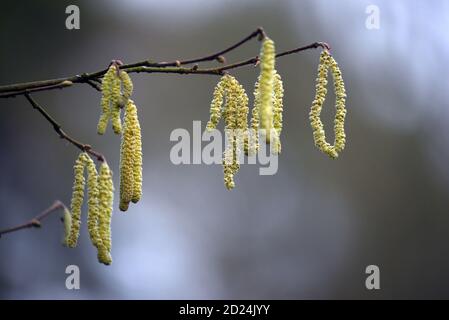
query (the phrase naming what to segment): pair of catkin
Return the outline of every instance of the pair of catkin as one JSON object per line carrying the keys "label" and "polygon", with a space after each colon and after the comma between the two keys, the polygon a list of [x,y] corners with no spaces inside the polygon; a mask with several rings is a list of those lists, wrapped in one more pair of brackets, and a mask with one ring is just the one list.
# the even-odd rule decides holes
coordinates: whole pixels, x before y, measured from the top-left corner
{"label": "pair of catkin", "polygon": [[97,128],[98,134],[104,134],[110,118],[111,120],[114,133],[119,134],[122,132],[122,128],[120,116],[121,116],[121,109],[126,106],[127,103],[133,92],[133,84],[127,72],[118,68],[117,64],[113,63],[103,77],[101,89],[102,93],[101,104],[101,113]]}
{"label": "pair of catkin", "polygon": [[248,97],[242,85],[238,82],[236,78],[228,74],[221,78],[214,91],[210,111],[210,118],[206,127],[208,131],[215,130],[222,116],[225,122],[226,144],[226,148],[223,154],[223,161],[224,181],[226,188],[230,190],[235,187],[234,176],[240,168],[239,157],[244,140],[244,138],[247,133],[247,118],[249,110],[248,107]]}
{"label": "pair of catkin", "polygon": [[81,208],[84,201],[84,192],[86,181],[84,174],[85,167],[87,171],[88,207],[88,214],[87,221],[90,238],[92,243],[97,249],[99,262],[108,265],[112,263],[111,252],[111,222],[113,202],[113,193],[114,191],[112,177],[112,173],[107,163],[103,161],[100,166],[100,173],[98,174],[96,167],[93,161],[87,153],[83,152],[79,156],[74,165],[74,179],[71,203],[71,215],[66,211],[64,215],[65,235],[64,244],[71,248],[76,247],[79,236],[81,223]]}
{"label": "pair of catkin", "polygon": [[120,200],[119,209],[122,211],[127,211],[130,202],[137,203],[140,199],[142,195],[142,151],[141,130],[137,113],[137,108],[133,101],[129,99],[125,108],[124,125],[121,143],[120,156]]}
{"label": "pair of catkin", "polygon": [[259,145],[259,131],[266,142],[273,144],[271,149],[274,154],[279,154],[281,150],[280,136],[282,129],[282,120],[284,88],[281,77],[275,69],[275,51],[274,42],[266,36],[262,44],[260,56],[260,74],[254,88],[254,105],[250,122],[251,129],[248,128],[247,116],[249,111],[248,106],[248,98],[244,89],[233,76],[228,74],[224,75],[216,86],[214,91],[210,109],[210,118],[206,127],[209,131],[216,128],[222,116],[225,118],[226,148],[223,157],[224,182],[227,189],[235,188],[234,177],[240,166],[239,159],[242,143],[245,154],[253,155],[257,152]]}
{"label": "pair of catkin", "polygon": [[[314,98],[309,116],[310,121],[313,132],[314,142],[316,147],[333,159],[337,158],[339,154],[345,147],[346,137],[344,129],[344,124],[346,113],[345,103],[346,101],[346,93],[342,75],[337,63],[327,50],[323,50],[320,56],[320,62],[318,68],[318,75],[316,81],[316,94]],[[336,101],[335,107],[336,111],[334,122],[334,144],[332,145],[327,142],[326,139],[324,126],[320,118],[320,116],[327,92],[326,85],[327,87],[328,68],[331,71],[333,78]]]}

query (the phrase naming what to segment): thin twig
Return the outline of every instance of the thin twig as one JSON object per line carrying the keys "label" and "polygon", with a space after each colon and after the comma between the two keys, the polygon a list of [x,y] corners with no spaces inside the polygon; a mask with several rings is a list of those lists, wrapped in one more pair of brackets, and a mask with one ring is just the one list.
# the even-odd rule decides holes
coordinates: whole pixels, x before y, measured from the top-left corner
{"label": "thin twig", "polygon": [[[154,62],[150,60],[146,60],[134,63],[121,65],[120,69],[125,70],[129,73],[137,72],[158,73],[187,74],[199,74],[222,75],[225,70],[229,70],[257,63],[259,58],[256,56],[243,61],[214,68],[201,69],[199,68],[181,68],[182,65],[187,65],[207,61],[219,60],[225,54],[236,49],[251,40],[257,37],[262,40],[265,34],[262,28],[259,28],[241,40],[227,48],[218,52],[202,57],[184,60],[177,60],[170,62]],[[0,86],[0,98],[7,98],[31,92],[30,90],[37,91],[50,90],[58,88],[65,88],[61,84],[67,81],[74,83],[87,83],[92,86],[92,81],[99,82],[101,77],[106,73],[107,69],[91,73],[85,73],[70,77],[31,82]],[[276,54],[277,58],[296,53],[306,50],[321,47],[328,50],[331,48],[323,42],[316,42],[307,46],[297,48]]]}
{"label": "thin twig", "polygon": [[98,161],[102,162],[105,161],[105,156],[100,153],[92,149],[90,145],[82,143],[74,139],[65,133],[60,124],[54,120],[52,116],[50,116],[46,110],[42,107],[31,97],[29,93],[25,93],[25,96],[30,103],[34,109],[38,110],[45,119],[51,124],[53,128],[60,137],[60,138],[64,139],[72,144],[81,150],[81,151],[86,152],[95,157]]}
{"label": "thin twig", "polygon": [[40,228],[41,226],[41,222],[52,213],[55,212],[60,209],[66,209],[66,206],[61,201],[57,200],[51,205],[51,206],[32,219],[22,224],[9,228],[2,230],[0,230],[0,237],[4,235],[5,234],[17,231],[23,229],[35,227]]}

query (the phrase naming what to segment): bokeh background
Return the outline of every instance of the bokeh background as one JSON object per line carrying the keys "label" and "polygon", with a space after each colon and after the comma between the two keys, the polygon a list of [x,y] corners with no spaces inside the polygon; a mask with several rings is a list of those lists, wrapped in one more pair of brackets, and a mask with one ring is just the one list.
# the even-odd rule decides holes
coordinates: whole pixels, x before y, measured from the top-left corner
{"label": "bokeh background", "polygon": [[[207,121],[211,94],[218,79],[213,76],[143,74],[133,75],[142,128],[144,155],[144,195],[142,201],[123,214],[115,207],[113,219],[113,265],[106,267],[98,263],[84,224],[78,249],[61,247],[62,227],[57,214],[45,221],[43,228],[16,232],[0,238],[0,299],[88,299],[306,299],[449,298],[449,124],[448,55],[449,3],[445,1],[259,1],[139,0],[117,1],[44,1],[2,0],[0,14],[0,85],[64,76],[103,69],[114,57],[129,62],[150,58],[161,61],[199,56],[223,49],[262,25],[281,51],[320,40],[330,43],[342,69],[348,94],[347,147],[338,160],[332,161],[314,147],[307,116],[313,96],[319,50],[312,50],[278,59],[277,67],[285,82],[283,149],[276,176],[259,176],[257,165],[244,165],[236,177],[237,187],[229,193],[223,186],[221,165],[173,165],[168,158],[173,145],[168,136],[176,128],[192,129],[192,120]],[[23,97],[0,100],[0,148],[0,229],[26,221],[58,199],[69,204],[72,184],[72,166],[79,151],[57,138],[51,128]],[[101,137],[95,134],[99,112],[99,93],[82,84],[66,89],[33,95],[62,124],[67,132],[105,153],[114,171],[118,173],[119,139],[110,132]],[[65,30],[65,7],[71,3],[81,7],[81,30]],[[65,268],[72,263],[81,268],[81,291],[65,289]],[[371,264],[380,266],[381,290],[369,291],[365,288],[365,267]],[[247,67],[233,72],[251,94],[258,69]],[[366,6],[373,4],[380,8],[380,30],[366,29]],[[226,57],[234,62],[257,54],[259,44],[254,41]],[[327,100],[324,115],[329,132],[333,114],[332,98]]]}

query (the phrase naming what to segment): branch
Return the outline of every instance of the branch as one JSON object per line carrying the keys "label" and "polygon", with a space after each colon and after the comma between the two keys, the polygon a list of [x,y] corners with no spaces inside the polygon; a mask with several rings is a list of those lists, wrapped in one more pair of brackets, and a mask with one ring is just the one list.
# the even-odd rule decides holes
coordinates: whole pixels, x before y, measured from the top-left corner
{"label": "branch", "polygon": [[[208,68],[202,69],[198,68],[198,65],[195,65],[190,68],[176,67],[164,67],[166,68],[141,66],[135,67],[129,67],[125,70],[129,73],[138,73],[142,72],[151,73],[165,73],[188,74],[202,74],[219,75],[223,75],[225,71],[238,68],[249,65],[256,65],[259,61],[259,57],[255,55],[255,57],[239,62],[231,64],[216,68]],[[315,42],[315,43],[302,47],[297,48],[287,51],[276,54],[276,58],[278,58],[310,49],[321,47],[321,48],[329,50],[330,46],[323,42]],[[125,69],[122,66],[121,69]]]}
{"label": "branch", "polygon": [[52,116],[51,116],[32,98],[28,92],[26,91],[25,96],[30,103],[34,109],[38,110],[45,119],[51,124],[53,128],[60,137],[60,138],[64,139],[72,144],[81,150],[81,151],[89,153],[91,155],[101,162],[105,161],[105,156],[100,153],[92,149],[90,145],[82,143],[72,138],[66,134],[59,123],[54,120]]}
{"label": "branch", "polygon": [[60,209],[66,209],[66,207],[61,201],[57,200],[51,205],[51,206],[32,219],[27,222],[24,223],[13,227],[2,230],[0,230],[0,238],[5,234],[17,231],[23,229],[30,228],[34,227],[39,228],[41,227],[41,222],[52,213],[55,212]]}
{"label": "branch", "polygon": [[[259,28],[241,40],[227,48],[216,53],[197,58],[184,60],[177,60],[170,62],[154,62],[150,59],[134,63],[121,65],[120,69],[127,71],[129,73],[137,73],[141,72],[152,73],[196,74],[222,75],[227,70],[239,68],[244,66],[257,64],[259,60],[258,56],[239,62],[215,68],[200,69],[196,63],[215,60],[222,63],[226,61],[223,55],[238,48],[247,42],[257,37],[260,40],[266,36],[262,28]],[[86,73],[69,77],[39,81],[0,86],[0,98],[8,98],[33,92],[57,89],[62,89],[77,83],[86,83],[98,90],[100,88],[94,83],[99,81],[107,71],[106,69],[91,73]],[[306,50],[320,47],[329,50],[330,46],[323,42],[316,42],[309,45],[278,53],[275,58],[277,58],[296,53]],[[189,68],[180,66],[194,64],[196,64]]]}

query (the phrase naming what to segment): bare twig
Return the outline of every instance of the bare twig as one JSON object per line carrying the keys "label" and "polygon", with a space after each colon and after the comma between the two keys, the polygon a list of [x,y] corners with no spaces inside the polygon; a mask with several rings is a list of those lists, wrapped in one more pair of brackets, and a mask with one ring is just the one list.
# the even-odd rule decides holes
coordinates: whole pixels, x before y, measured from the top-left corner
{"label": "bare twig", "polygon": [[61,201],[57,200],[51,205],[51,206],[32,219],[22,224],[9,228],[2,230],[0,230],[0,237],[4,235],[5,234],[17,231],[23,229],[35,227],[40,228],[41,226],[41,222],[52,213],[55,212],[60,209],[64,209],[67,207]]}
{"label": "bare twig", "polygon": [[60,137],[60,138],[64,139],[72,144],[81,150],[90,154],[95,157],[99,161],[105,161],[105,156],[100,153],[92,149],[90,145],[82,143],[72,138],[66,134],[59,123],[50,116],[46,110],[42,107],[31,97],[29,93],[25,93],[25,96],[30,103],[34,109],[38,110],[45,119],[51,124],[53,128]]}
{"label": "bare twig", "polygon": [[[156,73],[189,74],[199,74],[222,75],[224,71],[242,67],[249,65],[253,65],[258,62],[258,56],[253,57],[243,61],[214,68],[209,68],[203,69],[195,67],[189,68],[180,66],[215,60],[223,62],[224,58],[223,55],[238,48],[247,42],[257,37],[262,40],[266,35],[261,27],[253,32],[241,40],[227,48],[216,53],[193,59],[177,60],[170,62],[154,62],[150,59],[134,63],[121,65],[120,69],[125,70],[129,73],[137,72]],[[39,81],[0,86],[0,98],[8,98],[32,92],[50,90],[68,87],[62,83],[86,83],[98,90],[100,88],[94,85],[94,82],[99,82],[108,69],[106,69],[92,73],[86,73],[69,77]],[[296,53],[306,50],[320,47],[324,49],[330,49],[329,45],[323,42],[316,42],[309,45],[282,52],[276,55],[277,58]]]}

